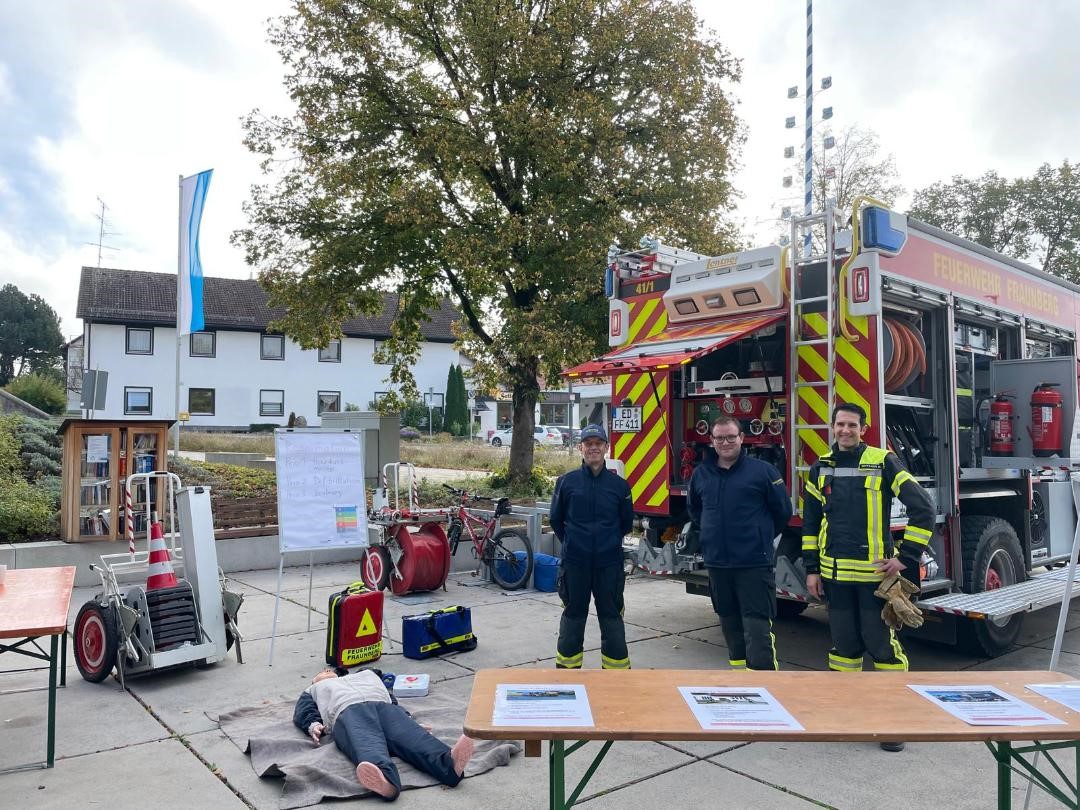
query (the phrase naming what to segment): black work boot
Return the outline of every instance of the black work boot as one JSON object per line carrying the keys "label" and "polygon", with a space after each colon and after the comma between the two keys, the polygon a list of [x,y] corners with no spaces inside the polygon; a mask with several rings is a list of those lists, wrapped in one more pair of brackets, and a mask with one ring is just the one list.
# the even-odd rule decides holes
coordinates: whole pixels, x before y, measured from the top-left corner
{"label": "black work boot", "polygon": [[882,750],[890,752],[902,752],[905,748],[905,742],[881,742],[880,747]]}

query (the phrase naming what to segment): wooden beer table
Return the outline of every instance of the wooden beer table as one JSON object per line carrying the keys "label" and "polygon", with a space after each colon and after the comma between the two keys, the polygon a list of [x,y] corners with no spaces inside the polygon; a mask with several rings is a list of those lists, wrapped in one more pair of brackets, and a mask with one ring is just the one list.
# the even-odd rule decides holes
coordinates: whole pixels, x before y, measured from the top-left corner
{"label": "wooden beer table", "polygon": [[[5,768],[0,773],[5,773],[42,767],[51,768],[54,763],[55,737],[55,712],[59,651],[59,683],[66,686],[66,634],[70,598],[72,593],[75,571],[73,566],[49,568],[15,569],[7,570],[4,584],[0,585],[0,654],[10,652],[49,662],[47,745],[46,761]],[[37,640],[46,636],[50,637],[50,651],[46,654]],[[3,691],[0,695],[39,690],[45,686],[26,689]],[[20,639],[12,643],[6,643],[11,639]]]}
{"label": "wooden beer table", "polygon": [[[1054,683],[1074,680],[1063,673],[1046,671],[914,672],[787,672],[639,669],[624,671],[507,668],[481,670],[476,674],[464,726],[465,734],[478,739],[525,740],[525,756],[540,756],[542,741],[549,741],[549,807],[558,810],[573,806],[614,741],[682,741],[701,740],[799,742],[931,742],[984,741],[997,761],[998,808],[1011,808],[1011,776],[1014,771],[1069,807],[1080,806],[1080,714],[1024,688],[1026,684]],[[803,731],[738,730],[704,731],[679,692],[678,686],[764,687],[805,727]],[[492,721],[497,684],[585,684],[595,726],[591,727],[556,727],[494,726]],[[1049,726],[973,726],[945,712],[909,688],[907,684],[990,685],[1047,712],[1066,724]],[[592,740],[604,742],[580,781],[567,796],[565,758]],[[1057,749],[1069,749],[1077,773],[1071,780],[1050,756]],[[1040,771],[1030,756],[1040,751],[1065,788]]]}

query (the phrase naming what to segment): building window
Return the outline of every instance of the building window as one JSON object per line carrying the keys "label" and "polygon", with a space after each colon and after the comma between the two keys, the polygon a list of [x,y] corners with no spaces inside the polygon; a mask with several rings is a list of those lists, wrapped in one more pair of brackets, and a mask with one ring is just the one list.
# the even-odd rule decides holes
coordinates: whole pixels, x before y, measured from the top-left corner
{"label": "building window", "polygon": [[261,351],[260,355],[263,360],[284,360],[284,336],[280,335],[261,335]]}
{"label": "building window", "polygon": [[128,327],[126,331],[126,354],[153,355],[153,328],[142,328]]}
{"label": "building window", "polygon": [[195,357],[215,357],[216,341],[216,332],[195,332],[190,334],[190,356]]}
{"label": "building window", "polygon": [[279,417],[284,416],[284,390],[264,389],[260,391],[260,397],[259,412],[260,416]]}
{"label": "building window", "polygon": [[215,411],[215,389],[209,388],[189,388],[189,396],[188,411],[193,414],[210,415],[214,415]]}
{"label": "building window", "polygon": [[341,411],[341,396],[340,391],[318,391],[317,414],[321,416],[323,413],[337,413]]}
{"label": "building window", "polygon": [[124,387],[124,411],[125,415],[152,415],[152,388],[146,387]]}
{"label": "building window", "polygon": [[377,407],[382,399],[389,396],[390,392],[386,391],[375,391],[373,397],[373,404]]}
{"label": "building window", "polygon": [[325,348],[319,349],[319,353],[318,358],[320,362],[341,362],[341,340],[335,339],[330,341],[329,345]]}

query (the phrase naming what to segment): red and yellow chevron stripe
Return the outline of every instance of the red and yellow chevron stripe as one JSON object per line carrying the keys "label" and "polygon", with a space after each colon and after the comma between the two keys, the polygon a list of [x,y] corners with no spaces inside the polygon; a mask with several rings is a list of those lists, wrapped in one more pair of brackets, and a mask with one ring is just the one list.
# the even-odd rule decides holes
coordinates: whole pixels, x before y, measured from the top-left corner
{"label": "red and yellow chevron stripe", "polygon": [[629,312],[629,326],[627,340],[623,345],[629,345],[663,331],[667,325],[667,314],[664,306],[662,293],[634,298],[627,301]]}
{"label": "red and yellow chevron stripe", "polygon": [[612,405],[628,404],[642,407],[642,431],[635,433],[612,433],[613,457],[623,462],[627,481],[631,488],[635,512],[651,514],[668,514],[669,488],[671,456],[668,435],[668,416],[671,406],[669,372],[641,372],[618,375],[613,378]]}
{"label": "red and yellow chevron stripe", "polygon": [[[881,416],[878,399],[877,338],[877,318],[851,317],[846,320],[851,332],[860,336],[856,341],[837,335],[834,339],[834,381],[835,403],[828,403],[824,388],[799,388],[795,411],[801,450],[799,464],[809,466],[829,448],[829,432],[827,428],[811,428],[802,426],[829,423],[833,405],[840,402],[851,402],[861,406],[867,412],[870,425],[880,424]],[[828,372],[827,345],[798,346],[797,378],[799,382],[826,381]],[[801,332],[803,340],[826,337],[827,326],[825,313],[807,313],[802,317]]]}

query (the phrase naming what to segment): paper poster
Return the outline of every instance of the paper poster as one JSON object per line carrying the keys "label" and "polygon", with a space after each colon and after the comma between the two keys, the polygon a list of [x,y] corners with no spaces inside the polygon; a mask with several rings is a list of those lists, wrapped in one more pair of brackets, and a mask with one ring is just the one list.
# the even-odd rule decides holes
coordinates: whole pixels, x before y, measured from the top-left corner
{"label": "paper poster", "polygon": [[279,538],[281,552],[324,548],[366,547],[368,540],[363,461],[364,454],[362,433],[314,430],[302,431],[278,429],[275,433]]}
{"label": "paper poster", "polygon": [[581,684],[497,684],[492,724],[496,726],[579,727],[592,727],[594,723],[585,686]]}
{"label": "paper poster", "polygon": [[109,460],[109,435],[87,435],[86,438],[87,443],[86,458],[86,463],[107,463]]}
{"label": "paper poster", "polygon": [[909,685],[910,688],[953,716],[971,725],[1018,726],[1047,725],[1060,725],[1064,722],[990,685]]}
{"label": "paper poster", "polygon": [[1071,710],[1080,712],[1080,681],[1048,684],[1030,684],[1025,687],[1038,694],[1061,704]]}
{"label": "paper poster", "polygon": [[763,687],[688,687],[680,686],[678,690],[704,730],[804,730],[803,726]]}

